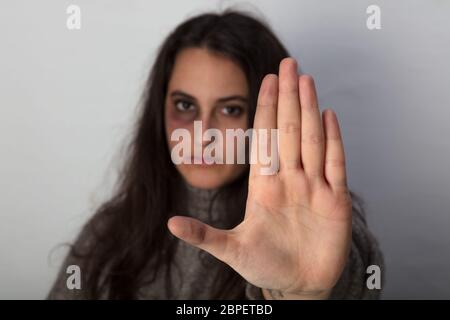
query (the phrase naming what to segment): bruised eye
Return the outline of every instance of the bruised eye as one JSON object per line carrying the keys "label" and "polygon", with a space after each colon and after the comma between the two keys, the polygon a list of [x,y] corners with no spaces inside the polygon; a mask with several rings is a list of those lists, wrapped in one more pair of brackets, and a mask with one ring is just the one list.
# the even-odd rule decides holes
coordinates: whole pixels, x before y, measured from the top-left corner
{"label": "bruised eye", "polygon": [[178,100],[176,101],[175,102],[175,107],[177,110],[182,112],[193,111],[195,110],[195,106],[191,103],[189,101],[183,100]]}
{"label": "bruised eye", "polygon": [[242,114],[243,110],[243,108],[238,106],[228,106],[223,108],[222,107],[221,112],[224,114],[228,116],[232,116],[236,117]]}

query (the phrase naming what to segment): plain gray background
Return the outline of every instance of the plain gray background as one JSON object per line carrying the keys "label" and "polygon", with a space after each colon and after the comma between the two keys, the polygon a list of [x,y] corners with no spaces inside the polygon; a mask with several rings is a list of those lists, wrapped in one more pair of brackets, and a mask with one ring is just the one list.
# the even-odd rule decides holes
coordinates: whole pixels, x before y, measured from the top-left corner
{"label": "plain gray background", "polygon": [[[46,296],[66,252],[64,248],[49,252],[60,243],[73,240],[81,226],[105,197],[114,181],[121,146],[129,131],[143,87],[157,48],[167,33],[187,17],[236,4],[265,18],[304,70],[315,77],[321,108],[330,107],[337,111],[343,131],[350,187],[365,198],[370,227],[379,239],[387,263],[383,298],[450,298],[450,145],[449,141],[450,89],[449,1],[338,1],[251,1],[82,1],[34,1],[2,0],[0,4],[0,218],[0,298],[42,299]],[[70,3],[81,6],[82,29],[77,31],[66,29],[66,8]],[[366,8],[371,4],[380,5],[382,29],[371,31],[366,28]]]}

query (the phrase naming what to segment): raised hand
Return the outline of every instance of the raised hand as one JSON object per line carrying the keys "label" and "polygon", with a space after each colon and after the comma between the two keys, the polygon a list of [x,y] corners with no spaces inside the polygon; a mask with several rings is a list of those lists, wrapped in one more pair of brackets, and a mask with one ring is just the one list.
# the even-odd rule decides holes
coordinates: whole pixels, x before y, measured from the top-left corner
{"label": "raised hand", "polygon": [[279,171],[273,175],[261,175],[260,163],[252,164],[250,170],[249,189],[244,220],[232,230],[219,230],[192,218],[177,216],[170,219],[168,223],[169,230],[176,236],[190,244],[208,252],[229,265],[249,282],[263,289],[265,298],[286,298],[290,299],[317,298],[326,298],[338,280],[343,270],[348,256],[351,240],[352,216],[352,203],[346,179],[344,148],[336,115],[329,109],[320,114],[313,78],[307,75],[298,76],[296,60],[287,58],[280,62],[279,76],[271,74],[266,76],[261,84],[254,124],[255,129],[279,129]]}

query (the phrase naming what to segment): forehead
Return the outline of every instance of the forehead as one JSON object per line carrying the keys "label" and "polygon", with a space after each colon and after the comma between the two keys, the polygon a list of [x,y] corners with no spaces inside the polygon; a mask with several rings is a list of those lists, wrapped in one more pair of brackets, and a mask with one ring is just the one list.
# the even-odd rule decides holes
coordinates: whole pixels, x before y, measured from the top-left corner
{"label": "forehead", "polygon": [[248,84],[244,73],[238,64],[225,56],[200,48],[187,48],[178,53],[169,83],[169,90],[182,90],[197,97],[219,98],[222,96],[239,94],[244,96],[248,94]]}

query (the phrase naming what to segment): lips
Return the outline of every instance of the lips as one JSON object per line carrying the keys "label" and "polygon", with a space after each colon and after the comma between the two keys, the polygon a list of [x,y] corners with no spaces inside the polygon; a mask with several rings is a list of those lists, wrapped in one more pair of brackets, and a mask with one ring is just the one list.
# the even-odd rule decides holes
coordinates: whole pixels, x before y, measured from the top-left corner
{"label": "lips", "polygon": [[182,161],[186,164],[203,165],[209,166],[207,165],[212,165],[220,163],[220,159],[213,158],[209,157],[190,157],[184,158],[184,161]]}

